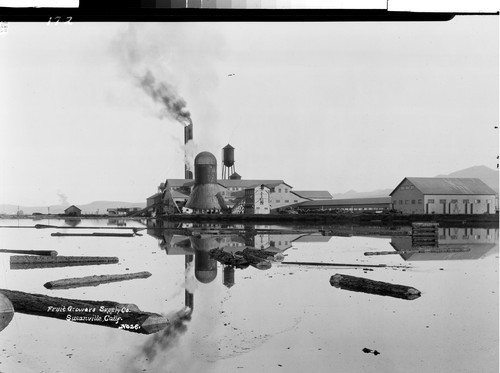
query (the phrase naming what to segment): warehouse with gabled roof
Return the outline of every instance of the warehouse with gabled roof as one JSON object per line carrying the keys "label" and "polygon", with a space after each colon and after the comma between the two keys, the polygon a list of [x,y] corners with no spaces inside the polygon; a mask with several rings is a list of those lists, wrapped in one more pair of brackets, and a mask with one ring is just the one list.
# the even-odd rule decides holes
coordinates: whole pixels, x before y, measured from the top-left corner
{"label": "warehouse with gabled roof", "polygon": [[391,202],[394,210],[407,214],[494,214],[496,211],[496,192],[478,178],[440,178],[418,177],[406,177],[399,184],[390,194],[391,198]]}

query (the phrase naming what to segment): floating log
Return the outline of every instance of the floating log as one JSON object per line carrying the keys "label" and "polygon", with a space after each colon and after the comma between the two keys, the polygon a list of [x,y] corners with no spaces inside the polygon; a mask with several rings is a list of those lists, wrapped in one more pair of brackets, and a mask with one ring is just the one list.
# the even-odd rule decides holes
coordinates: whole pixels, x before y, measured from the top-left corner
{"label": "floating log", "polygon": [[116,282],[135,279],[142,278],[147,278],[151,276],[151,273],[145,271],[143,272],[124,274],[106,275],[79,277],[81,278],[73,278],[50,281],[44,284],[44,287],[48,289],[65,289],[81,287],[92,286],[97,286],[105,283]]}
{"label": "floating log", "polygon": [[241,255],[248,263],[250,265],[257,269],[264,270],[270,269],[272,266],[271,262],[268,260],[264,259],[257,255],[255,255],[250,251],[247,249],[242,250],[244,251],[239,251],[235,253],[235,256]]}
{"label": "floating log", "polygon": [[54,233],[51,233],[51,236],[58,237],[67,237],[65,236],[72,237],[133,237],[138,234],[134,233],[102,233],[98,232],[88,233],[63,233],[58,232]]}
{"label": "floating log", "polygon": [[227,252],[222,249],[217,248],[209,251],[209,255],[213,258],[220,262],[221,264],[226,265],[234,266],[234,267],[242,269],[246,268],[250,265],[244,258],[240,256],[236,256],[231,253]]}
{"label": "floating log", "polygon": [[367,279],[353,276],[338,274],[331,276],[330,281],[331,286],[346,290],[384,296],[388,296],[402,299],[411,300],[418,298],[421,294],[420,291],[412,287]]}
{"label": "floating log", "polygon": [[4,253],[23,254],[33,255],[46,256],[56,256],[58,255],[57,251],[51,250],[26,250],[6,249],[0,249],[0,252]]}
{"label": "floating log", "polygon": [[50,256],[52,257],[44,256],[10,256],[10,268],[13,269],[47,268],[55,267],[72,266],[88,265],[109,264],[118,263],[119,259],[116,257],[106,257],[84,256]]}
{"label": "floating log", "polygon": [[6,328],[11,321],[14,315],[14,310],[13,306],[11,302],[7,297],[0,293],[0,331],[1,331]]}
{"label": "floating log", "polygon": [[425,248],[419,249],[404,250],[392,251],[366,252],[364,254],[365,256],[384,255],[396,255],[401,254],[424,253],[433,253],[456,252],[468,252],[472,250],[469,248],[438,248],[430,247],[432,248],[424,249]]}
{"label": "floating log", "polygon": [[0,289],[0,293],[7,297],[13,305],[15,312],[39,316],[48,317],[82,323],[111,327],[142,334],[150,334],[158,331],[166,327],[170,324],[170,320],[164,316],[154,313],[141,311],[135,304],[123,304],[111,301],[102,301],[82,300],[52,297],[43,295]]}
{"label": "floating log", "polygon": [[40,224],[36,224],[33,228],[40,229],[92,229],[97,230],[101,229],[114,230],[129,230],[138,231],[146,229],[146,227],[143,228],[139,227],[121,227],[113,226],[115,227],[103,226],[60,226],[52,225]]}
{"label": "floating log", "polygon": [[[385,264],[370,265],[358,264],[336,263],[331,263],[311,262],[281,262],[281,264],[290,265],[303,265],[318,266],[339,267],[369,267],[382,268],[389,267]],[[400,266],[389,266],[392,267],[402,267]]]}
{"label": "floating log", "polygon": [[283,254],[267,250],[256,249],[247,247],[241,252],[266,260],[277,261],[281,261],[283,258]]}

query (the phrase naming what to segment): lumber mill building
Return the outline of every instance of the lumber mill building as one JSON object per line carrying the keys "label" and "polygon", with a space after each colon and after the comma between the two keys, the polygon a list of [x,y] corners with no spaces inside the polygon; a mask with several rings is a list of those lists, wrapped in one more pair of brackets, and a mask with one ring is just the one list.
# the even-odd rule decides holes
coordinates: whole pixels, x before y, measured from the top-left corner
{"label": "lumber mill building", "polygon": [[478,178],[437,178],[415,177],[405,177],[390,194],[393,208],[397,211],[407,214],[492,214],[496,213],[496,192]]}
{"label": "lumber mill building", "polygon": [[333,198],[328,191],[302,191],[297,193],[293,191],[293,187],[280,179],[243,179],[234,169],[234,148],[228,144],[223,150],[222,179],[216,179],[217,161],[214,155],[208,152],[202,152],[197,155],[194,162],[195,174],[195,179],[168,179],[159,185],[158,192],[147,198],[147,210],[153,216],[159,216],[167,214],[200,212],[205,213],[219,213],[223,210],[230,213],[267,214],[295,207],[305,202],[320,198],[324,199]]}

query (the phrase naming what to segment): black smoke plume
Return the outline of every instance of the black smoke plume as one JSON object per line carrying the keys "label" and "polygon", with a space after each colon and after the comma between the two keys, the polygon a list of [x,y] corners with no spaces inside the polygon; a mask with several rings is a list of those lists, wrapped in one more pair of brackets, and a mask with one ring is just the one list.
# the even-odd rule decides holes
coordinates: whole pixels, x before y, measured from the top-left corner
{"label": "black smoke plume", "polygon": [[140,85],[147,94],[156,102],[162,105],[162,115],[167,115],[184,125],[192,124],[190,112],[186,109],[186,101],[178,95],[174,88],[166,83],[156,80],[151,70],[146,70],[144,75],[136,77]]}

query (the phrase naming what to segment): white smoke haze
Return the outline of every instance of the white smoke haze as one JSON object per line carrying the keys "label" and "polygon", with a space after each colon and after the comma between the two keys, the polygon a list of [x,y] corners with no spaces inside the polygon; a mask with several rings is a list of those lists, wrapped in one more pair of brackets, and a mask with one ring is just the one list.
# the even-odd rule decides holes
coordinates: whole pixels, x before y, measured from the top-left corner
{"label": "white smoke haze", "polygon": [[59,191],[57,193],[57,197],[58,195],[60,205],[65,206],[69,206],[69,203],[67,197],[63,192]]}
{"label": "white smoke haze", "polygon": [[198,150],[196,145],[193,140],[189,140],[184,146],[184,161],[188,171],[193,171],[194,173],[194,159],[196,154]]}

